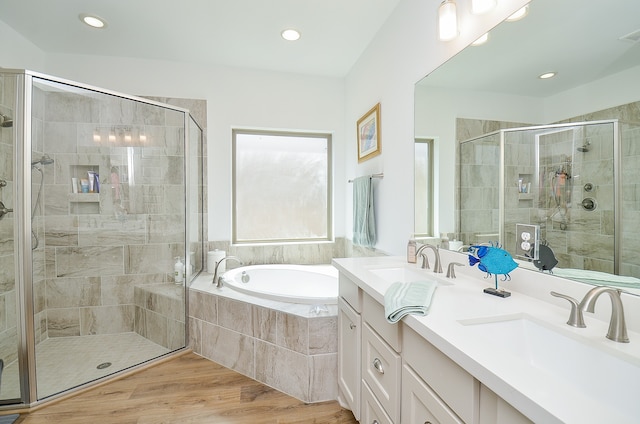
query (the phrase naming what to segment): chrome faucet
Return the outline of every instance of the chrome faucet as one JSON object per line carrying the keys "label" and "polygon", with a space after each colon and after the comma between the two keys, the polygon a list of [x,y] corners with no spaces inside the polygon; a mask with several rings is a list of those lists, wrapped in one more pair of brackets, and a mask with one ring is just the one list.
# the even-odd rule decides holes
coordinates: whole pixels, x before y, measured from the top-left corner
{"label": "chrome faucet", "polygon": [[242,265],[242,261],[238,258],[234,256],[226,256],[217,262],[214,270],[214,274],[212,282],[212,284],[215,284],[217,288],[221,288],[223,285],[223,280],[222,276],[218,276],[218,269],[220,265],[221,264],[225,261],[230,260],[234,260],[239,263],[238,264]]}
{"label": "chrome faucet", "polygon": [[602,294],[606,293],[610,296],[612,304],[612,312],[608,331],[606,337],[611,340],[623,343],[628,343],[629,341],[627,334],[623,305],[621,299],[620,290],[604,286],[597,286],[588,291],[581,302],[569,296],[552,291],[551,295],[564,299],[570,302],[571,306],[571,312],[567,324],[578,328],[586,328],[583,316],[583,312],[594,312],[596,299]]}
{"label": "chrome faucet", "polygon": [[421,252],[426,248],[433,249],[435,257],[434,272],[437,273],[441,273],[443,272],[440,259],[439,248],[436,246],[428,244],[424,244],[418,249],[417,254],[423,258],[422,267],[424,269],[429,269],[429,263],[425,252]]}
{"label": "chrome faucet", "polygon": [[604,286],[599,286],[589,290],[579,305],[582,311],[594,312],[596,299],[602,294],[607,293],[612,301],[612,310],[609,327],[606,337],[611,340],[623,343],[628,343],[629,339],[627,335],[626,325],[623,306],[620,294],[621,290],[616,289]]}

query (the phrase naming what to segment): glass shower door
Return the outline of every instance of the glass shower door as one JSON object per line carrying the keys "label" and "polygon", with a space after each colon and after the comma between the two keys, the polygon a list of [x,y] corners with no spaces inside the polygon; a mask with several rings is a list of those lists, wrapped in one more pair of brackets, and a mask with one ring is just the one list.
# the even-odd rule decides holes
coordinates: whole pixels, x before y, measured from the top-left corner
{"label": "glass shower door", "polygon": [[185,146],[187,112],[161,105],[34,77],[31,103],[32,137],[32,228],[33,276],[37,398],[41,399],[130,367],[185,346],[185,278],[175,281],[174,263],[186,263],[186,205]]}

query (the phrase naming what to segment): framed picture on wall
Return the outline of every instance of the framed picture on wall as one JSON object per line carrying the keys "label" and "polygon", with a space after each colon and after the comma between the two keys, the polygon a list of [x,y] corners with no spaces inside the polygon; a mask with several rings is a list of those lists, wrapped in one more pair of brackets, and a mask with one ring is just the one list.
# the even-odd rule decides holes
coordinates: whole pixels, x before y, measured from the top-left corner
{"label": "framed picture on wall", "polygon": [[381,154],[380,107],[380,103],[378,103],[357,121],[357,134],[358,162],[360,163],[380,154]]}

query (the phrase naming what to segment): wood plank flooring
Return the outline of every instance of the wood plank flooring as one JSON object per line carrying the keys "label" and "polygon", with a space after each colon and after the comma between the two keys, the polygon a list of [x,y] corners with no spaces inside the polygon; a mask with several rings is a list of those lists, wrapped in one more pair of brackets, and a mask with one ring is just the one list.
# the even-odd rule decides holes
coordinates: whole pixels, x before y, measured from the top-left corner
{"label": "wood plank flooring", "polygon": [[181,356],[50,405],[45,406],[19,418],[16,424],[49,424],[53,423],[76,424],[229,424],[303,424],[357,424],[351,412],[340,407],[337,402],[307,404],[192,353]]}

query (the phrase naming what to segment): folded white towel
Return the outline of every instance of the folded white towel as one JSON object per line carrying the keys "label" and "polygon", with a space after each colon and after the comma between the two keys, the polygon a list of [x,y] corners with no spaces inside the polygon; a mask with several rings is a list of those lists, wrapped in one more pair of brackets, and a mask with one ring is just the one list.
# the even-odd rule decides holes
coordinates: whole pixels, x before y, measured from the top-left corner
{"label": "folded white towel", "polygon": [[414,314],[424,316],[428,314],[433,295],[437,286],[436,281],[418,281],[414,282],[394,282],[385,293],[385,315],[388,322],[395,323],[408,314]]}

